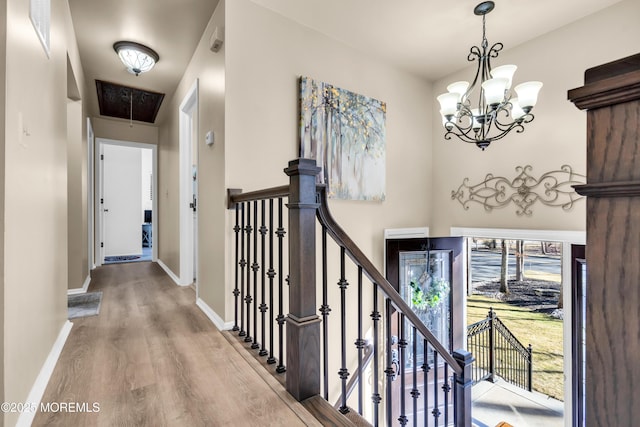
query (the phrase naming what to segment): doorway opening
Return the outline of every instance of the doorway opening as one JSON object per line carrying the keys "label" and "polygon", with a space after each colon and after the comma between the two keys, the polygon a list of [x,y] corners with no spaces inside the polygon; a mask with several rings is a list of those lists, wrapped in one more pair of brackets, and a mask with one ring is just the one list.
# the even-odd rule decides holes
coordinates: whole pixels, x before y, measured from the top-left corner
{"label": "doorway opening", "polygon": [[[530,411],[532,403],[536,408],[538,419],[550,426],[565,426],[564,415],[572,412],[572,381],[571,322],[573,309],[571,289],[571,244],[584,244],[586,233],[569,231],[452,228],[451,233],[467,237],[469,284],[467,302],[468,348],[479,361],[476,366],[484,364],[484,371],[476,372],[474,391],[474,418],[489,425],[501,415],[500,421],[507,421],[514,425],[527,424],[527,419],[524,414]],[[524,386],[516,386],[498,372],[501,362],[506,367],[507,362],[497,361],[488,349],[489,344],[474,336],[481,327],[483,322],[503,323],[521,345],[520,351],[526,361],[530,343],[532,364],[512,367],[512,372],[520,373],[524,380]],[[491,389],[501,386],[511,398],[511,402],[504,397],[492,403]],[[500,290],[504,249],[507,259],[505,265],[508,293]],[[531,394],[527,390],[527,369],[531,369]],[[519,401],[523,410],[515,411]],[[487,347],[485,356],[479,346]],[[504,407],[502,413],[496,409],[500,406]],[[481,380],[495,378],[494,382]],[[490,361],[493,369],[488,373]]]}
{"label": "doorway opening", "polygon": [[96,139],[97,148],[96,165],[98,181],[98,196],[95,201],[97,237],[96,242],[96,265],[125,262],[153,261],[157,260],[157,249],[153,244],[157,226],[153,220],[153,213],[157,211],[157,202],[154,196],[156,185],[156,146],[148,144],[100,139]]}

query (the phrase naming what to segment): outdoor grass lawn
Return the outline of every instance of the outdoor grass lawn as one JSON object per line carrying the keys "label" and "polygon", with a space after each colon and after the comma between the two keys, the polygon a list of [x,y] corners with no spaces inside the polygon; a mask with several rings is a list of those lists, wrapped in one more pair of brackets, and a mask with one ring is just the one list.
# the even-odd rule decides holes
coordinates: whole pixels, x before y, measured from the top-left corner
{"label": "outdoor grass lawn", "polygon": [[524,346],[531,344],[533,352],[533,389],[559,400],[563,400],[564,385],[563,372],[563,329],[562,320],[555,319],[545,314],[533,312],[526,309],[505,303],[495,299],[477,295],[473,295],[467,298],[467,324],[472,324],[487,317],[490,307],[494,309],[496,314]]}

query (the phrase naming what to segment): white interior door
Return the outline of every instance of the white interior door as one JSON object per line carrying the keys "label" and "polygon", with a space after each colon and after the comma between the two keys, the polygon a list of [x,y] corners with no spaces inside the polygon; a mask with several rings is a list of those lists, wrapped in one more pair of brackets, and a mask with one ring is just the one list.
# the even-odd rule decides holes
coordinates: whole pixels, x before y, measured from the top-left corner
{"label": "white interior door", "polygon": [[104,234],[103,233],[104,256],[121,256],[142,254],[141,221],[142,202],[140,195],[140,190],[142,185],[141,174],[141,148],[104,144],[103,149],[103,198],[102,202]]}

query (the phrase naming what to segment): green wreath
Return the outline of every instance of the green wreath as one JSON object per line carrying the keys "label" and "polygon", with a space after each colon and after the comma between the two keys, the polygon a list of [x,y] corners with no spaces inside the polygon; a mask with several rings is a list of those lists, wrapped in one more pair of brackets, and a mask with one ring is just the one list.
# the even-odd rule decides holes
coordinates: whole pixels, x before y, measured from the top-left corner
{"label": "green wreath", "polygon": [[441,279],[436,280],[431,280],[429,285],[424,288],[419,286],[415,281],[410,282],[410,286],[413,291],[411,297],[411,301],[414,307],[421,310],[424,310],[428,308],[433,308],[440,304],[449,291],[449,283]]}

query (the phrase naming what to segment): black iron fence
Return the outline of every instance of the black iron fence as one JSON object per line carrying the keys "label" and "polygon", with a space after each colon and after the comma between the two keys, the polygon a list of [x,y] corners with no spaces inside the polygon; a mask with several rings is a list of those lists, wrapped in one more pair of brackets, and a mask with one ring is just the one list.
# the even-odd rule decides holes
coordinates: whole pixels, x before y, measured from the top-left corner
{"label": "black iron fence", "polygon": [[525,347],[513,334],[496,315],[494,310],[490,309],[488,317],[467,327],[467,349],[476,357],[472,367],[472,372],[474,384],[484,380],[495,381],[495,377],[499,376],[506,381],[529,391],[532,390],[532,346]]}

